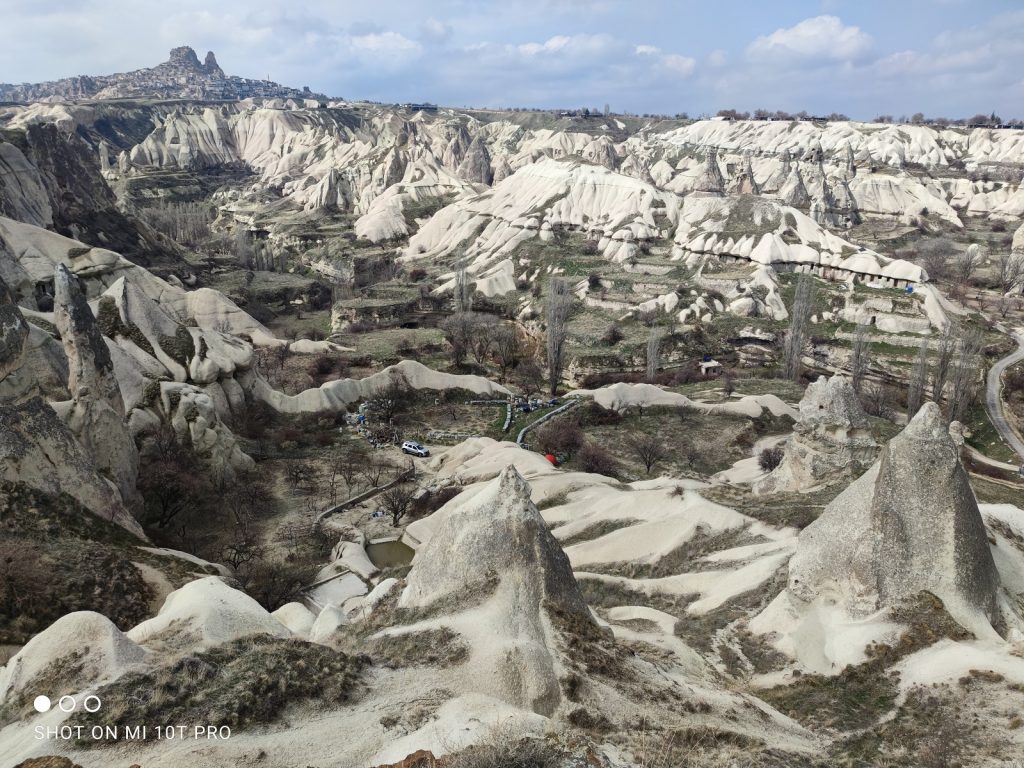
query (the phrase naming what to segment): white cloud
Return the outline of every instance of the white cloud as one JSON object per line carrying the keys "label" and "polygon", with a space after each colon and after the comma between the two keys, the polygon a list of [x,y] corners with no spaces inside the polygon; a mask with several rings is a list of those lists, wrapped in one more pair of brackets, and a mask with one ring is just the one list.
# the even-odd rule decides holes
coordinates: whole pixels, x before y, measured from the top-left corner
{"label": "white cloud", "polygon": [[388,32],[373,33],[350,37],[351,47],[357,51],[364,51],[376,53],[404,53],[417,52],[421,49],[418,43],[397,32],[388,31]]}
{"label": "white cloud", "polygon": [[441,43],[447,40],[452,34],[452,29],[451,25],[432,17],[420,24],[420,36],[424,39],[434,43]]}
{"label": "white cloud", "polygon": [[545,55],[556,55],[568,58],[582,58],[602,55],[607,53],[616,47],[615,41],[608,35],[596,35],[579,34],[575,35],[557,35],[551,37],[543,43],[533,42],[524,43],[513,47],[519,53],[528,57],[533,57]]}
{"label": "white cloud", "polygon": [[659,62],[662,67],[678,77],[688,77],[692,75],[696,68],[696,59],[676,54],[670,54],[662,57]]}
{"label": "white cloud", "polygon": [[695,71],[697,63],[695,59],[678,54],[664,54],[660,48],[650,45],[641,44],[634,47],[634,55],[653,61],[655,68],[665,74],[670,74],[675,77],[689,77]]}
{"label": "white cloud", "polygon": [[872,38],[858,27],[845,25],[837,16],[825,15],[807,19],[792,27],[779,29],[769,35],[761,36],[754,40],[746,50],[752,59],[809,59],[843,61],[860,58],[869,51],[872,45]]}
{"label": "white cloud", "polygon": [[728,60],[727,52],[721,49],[717,49],[708,54],[708,63],[714,67],[724,67]]}

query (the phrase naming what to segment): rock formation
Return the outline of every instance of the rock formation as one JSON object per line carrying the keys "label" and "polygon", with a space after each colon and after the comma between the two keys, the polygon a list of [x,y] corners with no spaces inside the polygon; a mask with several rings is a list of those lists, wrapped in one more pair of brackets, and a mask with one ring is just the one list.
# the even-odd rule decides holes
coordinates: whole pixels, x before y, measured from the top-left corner
{"label": "rock formation", "polygon": [[179,439],[191,445],[197,456],[203,460],[215,481],[231,483],[241,474],[253,470],[255,461],[242,450],[234,434],[220,418],[211,397],[196,386],[174,382],[161,382],[160,387],[160,401],[165,419],[169,422]]}
{"label": "rock formation", "polygon": [[744,153],[744,166],[735,176],[730,183],[729,190],[730,194],[744,194],[759,195],[761,190],[755,178],[749,153]]}
{"label": "rock formation", "polygon": [[203,67],[204,72],[212,77],[224,78],[225,74],[217,62],[215,55],[213,51],[208,51],[206,55]]}
{"label": "rock formation", "polygon": [[868,428],[868,420],[848,378],[837,375],[831,378],[821,377],[808,387],[799,405],[799,416],[792,436],[785,445],[783,462],[768,476],[754,485],[754,493],[761,494],[789,491],[806,491],[841,480],[857,476],[875,460],[878,447]]}
{"label": "rock formation", "polygon": [[956,445],[936,403],[927,402],[903,431],[885,446],[878,461],[825,508],[821,516],[800,534],[797,551],[790,562],[788,590],[801,601],[824,599],[862,615],[897,603],[925,589],[939,597],[958,620],[982,613],[990,622],[996,617],[999,580],[988,543],[985,527]]}
{"label": "rock formation", "polygon": [[560,702],[555,645],[550,618],[553,612],[592,627],[593,621],[577,585],[568,559],[530,499],[530,487],[511,465],[468,503],[442,514],[429,541],[419,550],[399,605],[408,608],[425,608],[453,600],[457,610],[460,598],[489,575],[499,580],[494,593],[475,613],[474,623],[483,638],[469,662],[480,691],[548,716]]}
{"label": "rock formation", "polygon": [[856,176],[857,170],[856,161],[852,144],[847,144],[844,165],[844,179],[848,182]]}
{"label": "rock formation", "polygon": [[788,176],[779,191],[777,196],[783,204],[794,208],[805,209],[810,206],[811,200],[798,166],[794,164],[791,169]]}
{"label": "rock formation", "polygon": [[188,638],[190,647],[196,650],[216,645],[252,634],[267,634],[281,638],[290,636],[290,631],[255,600],[244,592],[229,586],[218,576],[207,576],[190,582],[169,594],[156,616],[137,625],[126,633],[133,642],[144,643],[158,636],[176,636]]}
{"label": "rock formation", "polygon": [[691,187],[690,192],[721,195],[725,192],[726,185],[718,161],[717,151],[713,149],[708,151],[702,164],[699,169]]}
{"label": "rock formation", "polygon": [[491,166],[491,158],[485,143],[484,143],[479,135],[472,140],[472,142],[457,169],[457,176],[465,181],[490,185],[493,180],[493,174]]}
{"label": "rock formation", "polygon": [[[619,163],[619,159],[616,153],[614,143],[606,136],[600,136],[583,148],[582,155],[588,161],[604,166],[610,170],[615,170]],[[641,173],[640,175],[645,181],[649,179],[649,174],[645,174]]]}
{"label": "rock formation", "polygon": [[77,279],[64,264],[56,267],[54,278],[55,300],[54,320],[61,337],[69,367],[68,387],[73,399],[61,409],[63,417],[82,445],[92,455],[98,470],[113,479],[125,503],[132,507],[138,505],[136,486],[139,462],[137,449],[125,421],[124,405],[109,351]]}
{"label": "rock formation", "polygon": [[38,393],[36,382],[22,373],[29,329],[6,284],[0,279],[0,426],[0,480],[28,487],[56,498],[66,494],[97,516],[114,522],[141,536],[142,529],[125,507],[118,488],[99,473],[96,462],[54,410]]}
{"label": "rock formation", "polygon": [[772,160],[772,170],[761,184],[761,192],[768,194],[775,194],[780,190],[787,180],[791,172],[791,156],[788,149],[783,149],[780,154],[780,159],[776,162]]}
{"label": "rock formation", "polygon": [[40,684],[37,678],[58,667],[62,673],[60,683],[64,690],[77,690],[111,679],[144,662],[147,654],[115,626],[106,616],[90,611],[77,611],[63,616],[29,641],[0,671],[0,702],[13,701],[20,695],[32,698],[40,692],[32,686]]}

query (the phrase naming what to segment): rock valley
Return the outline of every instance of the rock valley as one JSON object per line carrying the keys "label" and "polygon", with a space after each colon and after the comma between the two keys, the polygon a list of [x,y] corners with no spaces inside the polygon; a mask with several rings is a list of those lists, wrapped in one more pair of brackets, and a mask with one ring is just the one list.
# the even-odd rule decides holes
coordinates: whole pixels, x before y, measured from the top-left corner
{"label": "rock valley", "polygon": [[[0,89],[0,768],[136,765],[142,768],[588,766],[1009,766],[1024,753],[1024,493],[1020,434],[1024,421],[1024,129],[846,121],[646,118],[608,113],[481,110],[352,101],[225,74],[215,56],[179,46],[158,67]],[[39,728],[176,724],[230,729],[221,739],[35,738]],[[75,702],[74,712],[38,706],[39,695]]]}

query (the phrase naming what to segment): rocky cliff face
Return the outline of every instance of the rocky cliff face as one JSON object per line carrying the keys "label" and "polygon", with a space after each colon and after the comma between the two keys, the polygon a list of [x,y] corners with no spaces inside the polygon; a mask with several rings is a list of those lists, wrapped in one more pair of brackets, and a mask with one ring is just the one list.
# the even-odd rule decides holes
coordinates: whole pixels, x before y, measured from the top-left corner
{"label": "rocky cliff face", "polygon": [[15,301],[13,295],[0,276],[0,396],[3,402],[16,403],[33,392],[32,382],[21,379],[18,375],[23,363],[26,344],[29,334],[29,327]]}
{"label": "rocky cliff face", "polygon": [[31,123],[21,132],[9,131],[0,133],[0,213],[15,220],[50,229],[88,244],[116,250],[141,264],[176,262],[180,257],[173,244],[161,240],[151,228],[120,210],[115,196],[101,174],[96,151],[75,132],[66,132],[53,123]]}
{"label": "rocky cliff face", "polygon": [[60,334],[69,366],[68,388],[73,398],[62,410],[66,422],[87,452],[91,454],[99,471],[112,479],[118,487],[122,500],[131,508],[141,508],[141,503],[136,488],[139,460],[135,442],[126,424],[124,404],[109,351],[76,277],[62,264],[55,269],[55,324]]}
{"label": "rocky cliff face", "polygon": [[900,600],[926,590],[939,597],[961,622],[979,614],[990,621],[996,621],[999,579],[989,547],[986,530],[958,450],[936,404],[926,403],[906,428],[886,445],[877,463],[827,506],[821,517],[803,531],[789,569],[788,591],[802,602],[825,600],[862,614],[897,605]]}
{"label": "rocky cliff face", "polygon": [[56,498],[65,493],[97,516],[112,521],[141,536],[142,530],[124,504],[117,484],[105,478],[95,456],[86,449],[55,411],[38,393],[34,382],[18,375],[23,366],[28,334],[28,326],[5,283],[0,279],[0,419],[0,480],[27,487]]}
{"label": "rocky cliff face", "polygon": [[0,140],[0,215],[42,227],[53,226],[53,213],[49,197],[41,179],[37,168],[31,164],[20,149],[13,143]]}
{"label": "rocky cliff face", "polygon": [[785,444],[783,461],[768,477],[754,485],[754,492],[761,494],[788,491],[804,491],[857,476],[873,462],[878,452],[878,447],[869,430],[868,420],[848,378],[837,375],[831,378],[821,377],[808,387],[799,405],[799,418],[794,427],[794,434]]}

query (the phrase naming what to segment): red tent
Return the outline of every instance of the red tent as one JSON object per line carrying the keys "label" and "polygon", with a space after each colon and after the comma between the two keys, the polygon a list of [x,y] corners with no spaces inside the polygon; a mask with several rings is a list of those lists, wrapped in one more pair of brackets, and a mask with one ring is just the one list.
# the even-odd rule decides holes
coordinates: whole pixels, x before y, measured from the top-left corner
{"label": "red tent", "polygon": [[557,458],[552,454],[545,454],[545,458],[554,466],[557,466],[558,464]]}

